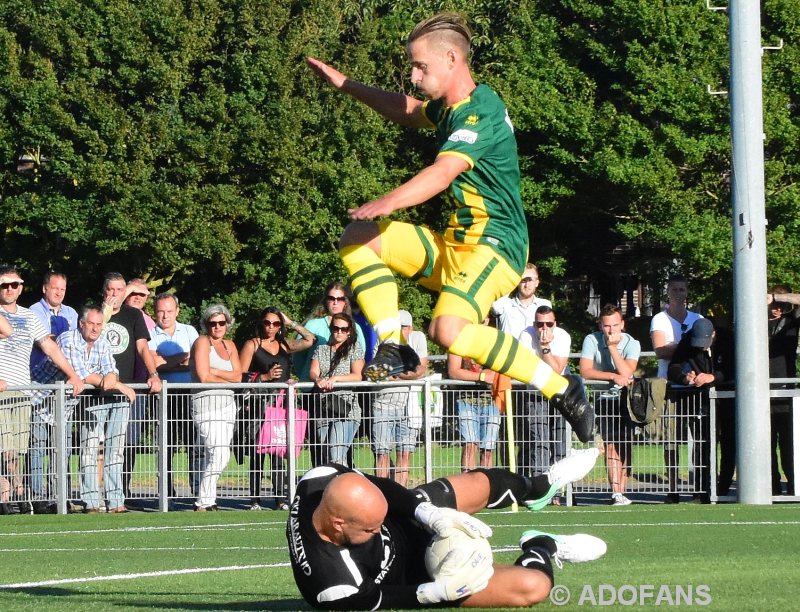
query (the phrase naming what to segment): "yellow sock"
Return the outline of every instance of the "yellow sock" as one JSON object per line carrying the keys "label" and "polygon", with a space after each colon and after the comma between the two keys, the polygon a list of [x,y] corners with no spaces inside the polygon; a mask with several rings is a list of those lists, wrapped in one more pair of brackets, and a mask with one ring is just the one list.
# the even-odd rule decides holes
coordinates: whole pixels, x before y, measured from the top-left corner
{"label": "yellow sock", "polygon": [[399,317],[397,284],[391,271],[372,249],[363,245],[353,245],[342,248],[338,253],[350,277],[350,285],[363,313],[374,327],[379,338],[382,342],[387,340],[402,343],[402,338]]}
{"label": "yellow sock", "polygon": [[514,379],[537,387],[545,397],[549,398],[564,391],[568,383],[567,379],[557,373],[531,350],[519,343],[513,336],[488,326],[476,324],[469,324],[463,328],[450,348],[450,352],[463,357],[469,357],[493,371],[503,373]]}

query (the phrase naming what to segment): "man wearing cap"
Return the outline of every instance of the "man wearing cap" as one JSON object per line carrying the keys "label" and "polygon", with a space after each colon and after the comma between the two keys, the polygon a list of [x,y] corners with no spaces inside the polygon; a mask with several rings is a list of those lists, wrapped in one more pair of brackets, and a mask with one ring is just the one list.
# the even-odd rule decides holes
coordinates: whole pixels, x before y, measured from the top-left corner
{"label": "man wearing cap", "polygon": [[[30,359],[32,349],[35,343],[67,377],[67,383],[73,386],[73,394],[78,395],[84,388],[84,384],[35,314],[29,309],[16,304],[24,284],[15,266],[0,266],[0,316],[4,317],[13,330],[10,336],[0,339],[0,379],[8,385],[31,386]],[[10,480],[11,494],[25,503],[25,511],[31,512],[32,508],[26,499],[20,468],[20,456],[28,453],[31,416],[31,390],[0,393],[0,446],[6,474]],[[2,491],[0,501],[9,502],[9,492],[7,488]]]}
{"label": "man wearing cap", "polygon": [[[420,425],[409,420],[408,407],[413,400],[412,395],[418,391],[409,387],[392,386],[383,389],[374,396],[372,407],[374,417],[372,435],[373,444],[376,460],[376,476],[386,478],[390,476],[390,455],[392,444],[395,448],[396,458],[393,479],[405,487],[408,481],[410,458],[415,448]],[[402,334],[407,345],[411,347],[419,357],[420,363],[413,372],[404,372],[388,380],[413,380],[423,378],[427,371],[428,361],[427,340],[422,332],[413,330],[413,318],[407,310],[400,310],[399,315]]]}
{"label": "man wearing cap", "polygon": [[[678,423],[688,423],[694,443],[692,450],[693,456],[695,496],[706,503],[709,499],[710,429],[708,388],[724,380],[724,374],[719,370],[715,370],[715,361],[711,353],[711,348],[715,334],[712,322],[706,318],[700,318],[695,321],[691,329],[684,333],[674,352],[667,371],[668,380],[674,386],[689,390],[687,394],[690,401],[681,402],[690,413],[678,415]],[[667,465],[671,493],[666,501],[674,503],[679,500],[676,492],[678,464]]]}
{"label": "man wearing cap", "polygon": [[[781,285],[773,286],[767,296],[768,311],[769,355],[769,370],[770,378],[795,378],[797,374],[796,362],[798,342],[800,331],[800,294],[790,293],[788,287]],[[772,398],[770,402],[771,406],[771,451],[772,495],[779,495],[783,494],[780,469],[782,468],[787,480],[787,495],[795,495],[795,478],[793,462],[793,423],[790,398]]]}

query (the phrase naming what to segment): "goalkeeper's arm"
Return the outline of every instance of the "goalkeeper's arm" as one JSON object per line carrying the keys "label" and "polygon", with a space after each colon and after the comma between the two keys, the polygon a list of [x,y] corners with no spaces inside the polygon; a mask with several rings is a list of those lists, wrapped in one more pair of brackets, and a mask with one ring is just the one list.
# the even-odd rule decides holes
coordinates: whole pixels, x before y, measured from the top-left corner
{"label": "goalkeeper's arm", "polygon": [[398,517],[412,517],[431,533],[446,537],[448,531],[453,528],[458,529],[473,537],[490,537],[492,533],[491,529],[480,520],[466,513],[453,509],[436,506],[428,502],[423,501],[408,489],[392,480],[367,476],[380,489],[388,503],[388,515]]}

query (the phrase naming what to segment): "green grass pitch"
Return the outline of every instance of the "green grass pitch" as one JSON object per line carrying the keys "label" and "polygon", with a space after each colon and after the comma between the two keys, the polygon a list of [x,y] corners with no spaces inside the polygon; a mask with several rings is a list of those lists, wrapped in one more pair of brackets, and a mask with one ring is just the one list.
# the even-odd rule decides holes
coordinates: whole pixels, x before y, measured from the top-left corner
{"label": "green grass pitch", "polygon": [[[284,533],[286,512],[225,511],[207,514],[138,512],[123,515],[5,516],[0,522],[0,610],[309,610],[299,596],[289,570]],[[556,584],[562,599],[568,589],[570,601],[561,607],[549,601],[538,607],[543,610],[608,607],[612,597],[621,597],[625,607],[687,608],[686,593],[693,590],[693,606],[713,610],[788,610],[800,608],[797,556],[800,551],[800,506],[678,505],[643,504],[622,508],[599,506],[546,510],[542,513],[493,511],[480,514],[494,528],[493,544],[496,562],[512,563],[518,537],[524,529],[533,527],[557,533],[589,532],[608,542],[608,555],[593,563],[567,565],[556,573]]]}

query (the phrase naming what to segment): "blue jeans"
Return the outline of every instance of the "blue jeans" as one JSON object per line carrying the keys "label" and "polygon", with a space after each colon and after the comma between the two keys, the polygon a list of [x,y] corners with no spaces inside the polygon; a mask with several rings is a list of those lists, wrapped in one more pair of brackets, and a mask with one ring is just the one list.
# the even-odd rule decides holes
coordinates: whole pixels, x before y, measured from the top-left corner
{"label": "blue jeans", "polygon": [[317,422],[316,426],[318,442],[323,447],[327,446],[328,450],[328,461],[335,462],[346,466],[347,460],[347,452],[352,443],[359,426],[359,421],[353,420],[322,420]]}
{"label": "blue jeans", "polygon": [[[46,499],[48,491],[55,496],[53,456],[52,448],[48,445],[53,427],[47,421],[45,415],[40,412],[34,412],[31,425],[30,449],[28,457],[30,473],[30,485],[33,498],[41,500]],[[47,487],[44,481],[44,468],[45,456],[50,456],[50,464]]]}
{"label": "blue jeans", "polygon": [[124,401],[87,407],[84,411],[81,426],[80,478],[80,492],[87,509],[98,509],[102,500],[99,489],[99,478],[97,466],[98,447],[102,436],[104,440],[104,480],[105,494],[111,509],[125,505],[122,484],[123,456],[130,409],[130,402]]}
{"label": "blue jeans", "polygon": [[498,439],[501,420],[498,408],[492,401],[481,398],[476,398],[471,402],[471,398],[465,397],[456,401],[459,420],[459,430],[463,442],[478,444],[481,450],[494,450]]}
{"label": "blue jeans", "polygon": [[414,452],[416,448],[416,441],[419,430],[409,426],[409,420],[407,414],[408,390],[400,391],[393,389],[389,391],[384,391],[375,396],[373,400],[372,410],[374,419],[372,428],[373,448],[376,455],[389,454],[394,445],[397,452]]}

